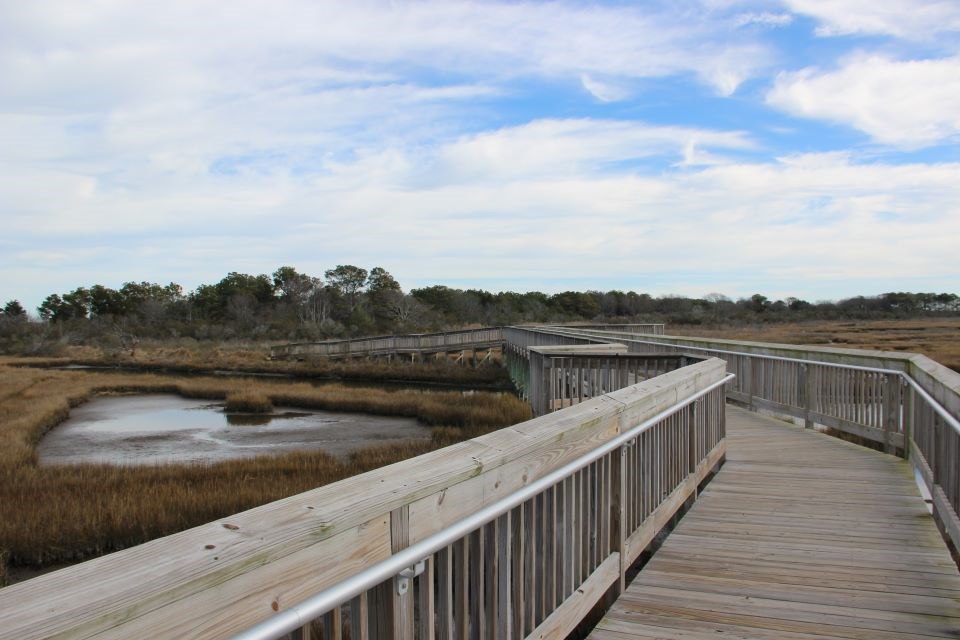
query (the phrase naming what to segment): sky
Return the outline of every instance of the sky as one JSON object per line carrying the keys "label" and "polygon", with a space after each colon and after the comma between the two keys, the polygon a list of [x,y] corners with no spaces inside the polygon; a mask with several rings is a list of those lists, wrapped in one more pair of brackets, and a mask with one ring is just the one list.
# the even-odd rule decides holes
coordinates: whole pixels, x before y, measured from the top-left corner
{"label": "sky", "polygon": [[32,309],[47,295],[97,283],[117,288],[127,281],[178,282],[188,290],[234,271],[257,274],[288,265],[315,276],[339,264],[386,268],[407,289],[434,284],[499,291],[628,290],[657,294],[798,297],[813,301],[896,291],[960,292],[960,0],[683,0],[659,2],[395,2],[292,0],[0,1],[0,301],[16,298]]}

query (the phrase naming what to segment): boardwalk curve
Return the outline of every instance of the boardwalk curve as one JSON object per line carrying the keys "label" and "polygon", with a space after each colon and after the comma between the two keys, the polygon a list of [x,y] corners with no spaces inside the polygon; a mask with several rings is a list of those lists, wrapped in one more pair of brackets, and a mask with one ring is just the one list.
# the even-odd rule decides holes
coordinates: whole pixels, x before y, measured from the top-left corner
{"label": "boardwalk curve", "polygon": [[734,638],[955,638],[960,637],[960,575],[920,494],[909,462],[732,406],[727,408],[727,463],[589,637],[594,640]]}

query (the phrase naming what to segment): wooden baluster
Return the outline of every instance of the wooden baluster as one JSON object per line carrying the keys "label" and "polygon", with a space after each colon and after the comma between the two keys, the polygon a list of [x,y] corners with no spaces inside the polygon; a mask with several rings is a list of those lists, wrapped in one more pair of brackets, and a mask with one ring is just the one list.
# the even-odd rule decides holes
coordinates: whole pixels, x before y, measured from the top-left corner
{"label": "wooden baluster", "polygon": [[435,604],[434,557],[430,556],[425,559],[424,571],[416,579],[417,595],[417,640],[435,640]]}
{"label": "wooden baluster", "polygon": [[497,576],[496,639],[501,640],[512,640],[513,636],[514,608],[514,596],[520,597],[519,589],[514,590],[514,580],[513,559],[514,523],[520,520],[511,509],[496,520],[497,536]]}
{"label": "wooden baluster", "polygon": [[616,595],[623,593],[625,586],[625,576],[627,571],[625,548],[625,524],[624,501],[626,494],[626,476],[625,472],[627,451],[627,446],[621,446],[618,453],[611,454],[610,512],[610,549],[619,553],[619,577],[616,589]]}
{"label": "wooden baluster", "polygon": [[437,552],[436,558],[437,572],[437,601],[436,605],[437,627],[436,633],[438,640],[454,640],[454,624],[453,557],[452,546],[447,546]]}
{"label": "wooden baluster", "polygon": [[368,640],[369,636],[368,602],[367,591],[350,600],[350,634],[351,640]]}
{"label": "wooden baluster", "polygon": [[484,587],[485,569],[484,527],[480,527],[470,535],[469,562],[470,569],[469,574],[469,615],[470,619],[469,636],[470,640],[482,640],[486,638],[486,628],[485,591]]}

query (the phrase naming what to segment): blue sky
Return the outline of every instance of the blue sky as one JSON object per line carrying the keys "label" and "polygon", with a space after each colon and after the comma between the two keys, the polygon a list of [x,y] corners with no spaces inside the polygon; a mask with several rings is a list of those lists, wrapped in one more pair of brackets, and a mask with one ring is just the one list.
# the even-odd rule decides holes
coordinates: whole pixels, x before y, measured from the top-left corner
{"label": "blue sky", "polygon": [[46,294],[98,283],[118,288],[125,280],[177,281],[189,289],[232,272],[267,273],[284,264],[315,275],[340,263],[385,267],[408,289],[434,283],[499,290],[626,289],[661,294],[836,298],[895,290],[960,291],[960,2],[909,0],[828,0],[631,2],[326,2],[290,0],[241,3],[189,1],[86,3],[0,0],[0,300],[17,298],[33,309]]}

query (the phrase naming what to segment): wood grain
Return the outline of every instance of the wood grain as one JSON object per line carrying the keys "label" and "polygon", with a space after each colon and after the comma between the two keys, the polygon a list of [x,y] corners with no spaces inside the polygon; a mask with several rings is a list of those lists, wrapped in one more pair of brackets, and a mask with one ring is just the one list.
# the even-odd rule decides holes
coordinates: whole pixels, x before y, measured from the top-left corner
{"label": "wood grain", "polygon": [[960,574],[914,484],[911,466],[904,460],[729,406],[727,410],[727,462],[674,531],[590,635],[593,640],[736,638],[784,639],[845,638],[955,638],[960,636]]}

